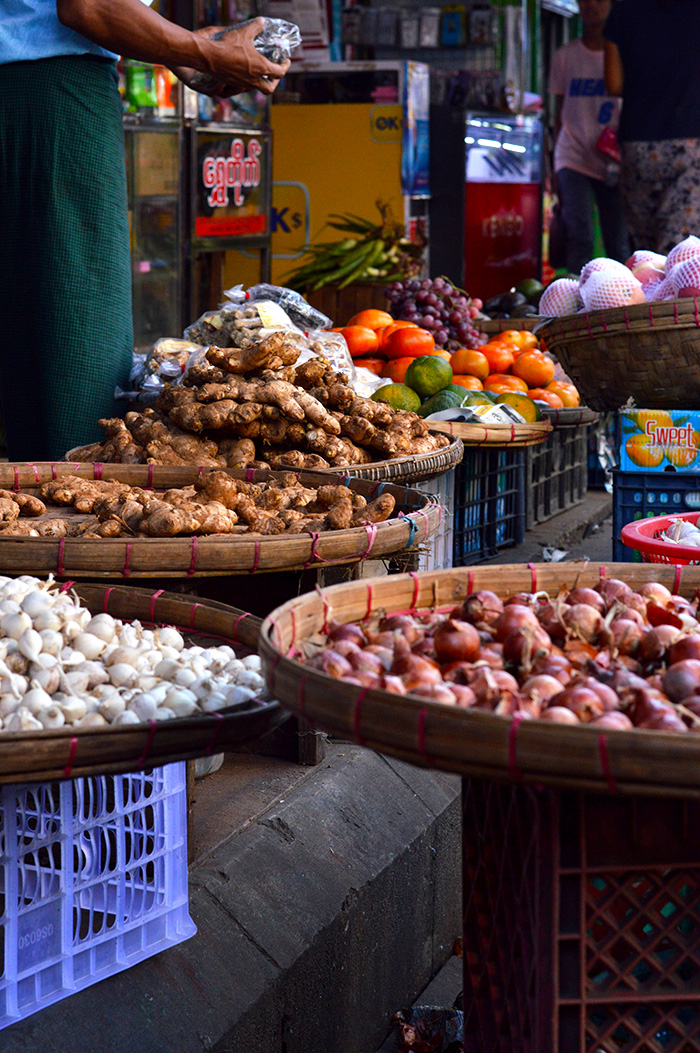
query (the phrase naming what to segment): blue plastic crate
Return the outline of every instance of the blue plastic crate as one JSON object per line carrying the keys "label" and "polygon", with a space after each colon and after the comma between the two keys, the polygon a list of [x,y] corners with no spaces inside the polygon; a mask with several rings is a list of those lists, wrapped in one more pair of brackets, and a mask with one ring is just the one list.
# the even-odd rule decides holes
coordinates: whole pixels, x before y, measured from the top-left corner
{"label": "blue plastic crate", "polygon": [[77,991],[129,967],[192,936],[197,929],[189,917],[186,824],[186,765],[178,762],[148,772],[116,776],[96,776],[58,783],[11,785],[0,789],[0,1029],[15,1023]]}
{"label": "blue plastic crate", "polygon": [[463,461],[456,467],[453,512],[453,566],[471,565],[496,556],[501,549],[522,543],[525,535],[526,505],[526,470],[525,449],[489,449],[485,447],[466,447]]}
{"label": "blue plastic crate", "polygon": [[641,472],[637,473],[615,470],[613,474],[613,560],[620,562],[641,562],[641,553],[624,545],[620,539],[620,533],[623,526],[638,519],[700,509],[700,475],[696,473],[666,472]]}

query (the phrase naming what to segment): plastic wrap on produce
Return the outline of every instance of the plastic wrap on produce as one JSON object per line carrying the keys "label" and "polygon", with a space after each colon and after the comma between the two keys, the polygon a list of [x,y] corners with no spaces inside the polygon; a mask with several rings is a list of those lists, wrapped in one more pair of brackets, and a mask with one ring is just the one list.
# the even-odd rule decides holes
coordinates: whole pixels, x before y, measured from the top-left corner
{"label": "plastic wrap on produce", "polygon": [[134,353],[130,377],[130,390],[124,390],[117,386],[114,397],[145,402],[152,401],[167,387],[180,381],[186,370],[190,361],[197,352],[203,353],[206,349],[188,340],[168,337],[159,339],[146,354]]}
{"label": "plastic wrap on produce", "polygon": [[301,329],[294,325],[289,316],[280,304],[270,300],[260,300],[255,302],[235,303],[229,300],[214,311],[206,312],[186,329],[183,334],[186,339],[202,345],[223,347],[244,346],[245,341],[259,337],[261,330],[292,330],[301,334]]}
{"label": "plastic wrap on produce", "polygon": [[331,319],[323,313],[310,305],[299,292],[288,288],[262,283],[245,289],[243,285],[238,285],[224,291],[224,296],[230,301],[236,303],[254,303],[260,300],[266,300],[279,303],[294,324],[304,331],[329,329],[333,324]]}

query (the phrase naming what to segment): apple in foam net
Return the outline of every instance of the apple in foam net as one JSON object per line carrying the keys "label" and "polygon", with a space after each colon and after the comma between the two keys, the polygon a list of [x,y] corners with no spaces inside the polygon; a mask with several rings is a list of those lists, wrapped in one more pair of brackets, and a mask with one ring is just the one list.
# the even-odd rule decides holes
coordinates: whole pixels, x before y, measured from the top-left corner
{"label": "apple in foam net", "polygon": [[582,288],[594,274],[603,273],[610,275],[620,275],[623,277],[627,276],[629,272],[629,268],[625,265],[614,259],[603,257],[598,257],[588,262],[582,269],[579,281]]}
{"label": "apple in foam net", "polygon": [[700,297],[700,255],[695,255],[674,267],[669,278],[674,287],[675,295],[680,298],[691,297]]}
{"label": "apple in foam net", "polygon": [[579,294],[579,283],[573,279],[555,279],[545,290],[540,299],[538,308],[540,315],[547,317],[561,317],[576,313],[582,304]]}
{"label": "apple in foam net", "polygon": [[581,286],[581,294],[586,310],[603,310],[616,307],[628,306],[645,302],[644,289],[641,283],[631,273],[628,268],[623,268],[624,274],[602,271],[591,274],[585,284]]}
{"label": "apple in foam net", "polygon": [[664,278],[666,257],[660,254],[647,250],[637,250],[624,264],[643,285],[658,282]]}
{"label": "apple in foam net", "polygon": [[670,274],[671,271],[675,266],[685,262],[691,258],[700,254],[700,239],[694,235],[690,235],[675,246],[668,254],[665,265],[666,274]]}

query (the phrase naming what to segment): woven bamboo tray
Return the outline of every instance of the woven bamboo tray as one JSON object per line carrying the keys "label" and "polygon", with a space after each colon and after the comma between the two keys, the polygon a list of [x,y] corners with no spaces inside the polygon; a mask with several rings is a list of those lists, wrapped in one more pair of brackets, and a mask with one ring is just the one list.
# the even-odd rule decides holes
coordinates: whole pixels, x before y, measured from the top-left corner
{"label": "woven bamboo tray", "polygon": [[585,403],[593,409],[601,411],[616,410],[631,397],[639,407],[700,409],[700,300],[682,299],[667,302],[644,304],[592,313],[578,314],[548,321],[538,332],[578,388]]}
{"label": "woven bamboo tray", "polygon": [[[253,702],[219,713],[145,724],[91,729],[66,728],[55,731],[0,734],[0,783],[63,779],[95,774],[120,773],[232,750],[256,739],[279,725],[288,715],[276,702]],[[174,594],[130,587],[71,583],[82,603],[95,614],[104,611],[124,621],[137,619],[144,623],[174,625],[198,642],[229,643],[235,650],[256,651],[261,621],[240,610],[211,600],[192,601]]]}
{"label": "woven bamboo tray", "polygon": [[500,319],[474,319],[473,323],[476,329],[489,335],[497,334],[511,329],[516,330],[523,330],[534,331],[543,321],[542,317],[538,316],[533,316],[529,317]]}
{"label": "woven bamboo tray", "polygon": [[[395,517],[380,524],[330,532],[272,536],[249,535],[161,538],[122,538],[112,539],[0,537],[0,574],[54,574],[57,578],[88,579],[165,578],[206,577],[269,571],[292,570],[336,564],[348,564],[417,547],[439,528],[442,511],[435,497],[386,482],[373,483],[344,475],[309,472],[294,472],[305,485],[343,484],[370,500],[386,491],[396,497]],[[136,486],[163,489],[194,484],[202,470],[194,466],[122,465],[59,462],[32,464],[0,464],[0,488],[35,492],[41,482],[74,474],[86,479],[118,480]],[[263,470],[229,471],[230,476],[254,481],[275,478],[279,473]],[[71,509],[52,509],[50,514],[68,518]]]}
{"label": "woven bamboo tray", "polygon": [[603,575],[624,579],[632,586],[656,580],[689,597],[700,584],[700,568],[622,564],[577,563],[488,566],[374,578],[336,586],[287,602],[262,623],[259,651],[270,692],[288,708],[317,727],[417,765],[474,777],[552,785],[585,791],[651,795],[700,797],[700,735],[640,731],[605,731],[497,716],[343,683],[296,661],[291,655],[332,619],[340,622],[361,621],[372,612],[410,612],[421,609],[449,610],[475,589],[490,589],[504,596],[520,591],[546,590],[554,595],[562,585],[594,586]]}
{"label": "woven bamboo tray", "polygon": [[[413,483],[434,478],[452,469],[463,459],[464,448],[458,437],[453,436],[450,445],[439,450],[417,454],[405,455],[388,460],[373,462],[369,464],[349,466],[345,468],[318,469],[318,473],[333,476],[341,474],[354,478],[376,482],[385,481],[394,481],[402,483]],[[88,447],[76,447],[65,454],[63,459],[67,462],[92,464],[80,460],[81,452]]]}
{"label": "woven bamboo tray", "polygon": [[458,436],[466,446],[479,446],[508,447],[533,445],[545,441],[554,426],[547,420],[536,422],[530,424],[490,425],[475,423],[427,420],[427,423],[431,431]]}

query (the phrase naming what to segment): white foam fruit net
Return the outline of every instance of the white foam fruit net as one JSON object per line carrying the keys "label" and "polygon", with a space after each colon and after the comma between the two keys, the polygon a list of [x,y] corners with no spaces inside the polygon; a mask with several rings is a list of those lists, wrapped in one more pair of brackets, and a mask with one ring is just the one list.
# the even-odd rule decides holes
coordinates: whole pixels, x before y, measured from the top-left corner
{"label": "white foam fruit net", "polygon": [[665,266],[666,256],[655,252],[651,250],[636,250],[624,264],[631,270],[642,264],[649,264],[657,269],[663,270]]}
{"label": "white foam fruit net", "polygon": [[624,277],[630,274],[630,270],[626,265],[614,259],[603,257],[598,257],[588,262],[582,269],[579,280],[581,286],[585,285],[592,275],[598,273],[617,274]]}
{"label": "white foam fruit net", "polygon": [[683,263],[691,258],[700,254],[700,238],[691,235],[679,243],[670,251],[666,259],[665,270],[668,275],[676,265]]}
{"label": "white foam fruit net", "polygon": [[588,310],[600,310],[630,305],[644,302],[644,295],[642,285],[627,268],[623,268],[627,274],[620,274],[602,271],[591,274],[585,284],[581,288],[581,294],[584,305]]}
{"label": "white foam fruit net", "polygon": [[557,279],[547,286],[539,302],[539,314],[546,317],[560,317],[576,313],[582,303],[579,294],[579,283],[574,279]]}
{"label": "white foam fruit net", "polygon": [[700,255],[696,255],[676,265],[666,279],[672,284],[673,292],[677,295],[697,295],[697,291],[700,290]]}
{"label": "white foam fruit net", "polygon": [[654,281],[647,284],[643,287],[644,291],[644,295],[647,302],[660,302],[666,300],[675,298],[676,292],[671,274],[659,281]]}

